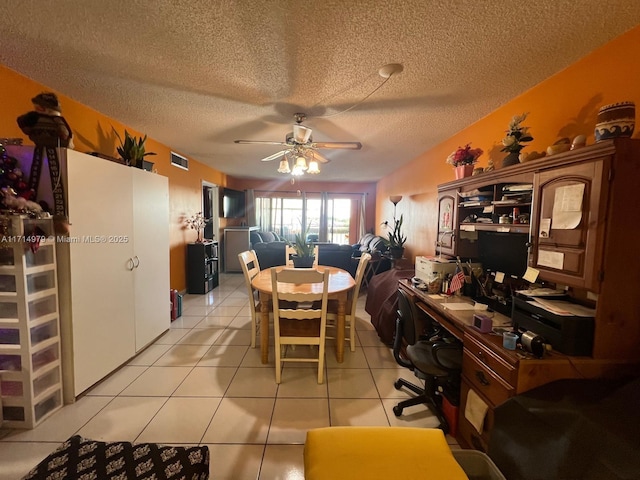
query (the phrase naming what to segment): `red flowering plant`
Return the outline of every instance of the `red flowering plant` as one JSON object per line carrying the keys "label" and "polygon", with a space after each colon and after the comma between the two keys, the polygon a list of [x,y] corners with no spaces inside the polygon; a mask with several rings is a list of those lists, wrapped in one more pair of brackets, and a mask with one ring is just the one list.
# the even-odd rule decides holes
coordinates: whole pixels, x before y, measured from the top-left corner
{"label": "red flowering plant", "polygon": [[479,148],[472,149],[469,142],[465,147],[459,147],[447,157],[446,162],[454,166],[455,167],[465,165],[471,165],[476,163],[479,157],[479,156],[483,154],[483,150]]}

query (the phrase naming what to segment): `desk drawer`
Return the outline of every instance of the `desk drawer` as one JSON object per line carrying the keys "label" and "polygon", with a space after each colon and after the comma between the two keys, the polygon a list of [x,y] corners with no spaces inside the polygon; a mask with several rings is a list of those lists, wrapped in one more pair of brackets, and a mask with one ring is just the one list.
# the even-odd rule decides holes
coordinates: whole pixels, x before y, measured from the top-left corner
{"label": "desk drawer", "polygon": [[481,393],[493,404],[489,406],[495,406],[505,401],[515,393],[515,388],[507,383],[485,364],[479,361],[466,347],[463,352],[463,361],[462,372],[463,376],[471,385],[475,390]]}
{"label": "desk drawer", "polygon": [[484,345],[483,345],[470,335],[465,335],[464,340],[464,348],[479,361],[487,366],[508,383],[512,385],[517,385],[517,370],[514,366],[507,363]]}
{"label": "desk drawer", "polygon": [[493,426],[493,408],[489,407],[486,414],[482,430],[480,434],[473,425],[466,419],[465,414],[466,403],[468,392],[472,387],[463,379],[461,387],[461,402],[458,423],[458,432],[457,439],[462,447],[476,449],[486,453],[489,442],[490,432]]}

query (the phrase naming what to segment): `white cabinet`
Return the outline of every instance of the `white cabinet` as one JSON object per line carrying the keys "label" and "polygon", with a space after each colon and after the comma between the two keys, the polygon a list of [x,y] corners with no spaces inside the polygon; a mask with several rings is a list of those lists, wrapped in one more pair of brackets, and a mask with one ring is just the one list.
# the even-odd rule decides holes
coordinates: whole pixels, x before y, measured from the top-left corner
{"label": "white cabinet", "polygon": [[58,236],[56,244],[58,256],[63,370],[64,374],[64,398],[67,403],[122,365],[170,327],[169,277],[169,225],[168,178],[70,150],[60,149],[60,160],[69,217],[69,237]]}
{"label": "white cabinet", "polygon": [[136,168],[130,168],[133,178],[133,221],[134,271],[135,339],[136,353],[141,350],[170,327],[170,302],[168,293],[170,289],[169,230],[169,212],[168,179]]}
{"label": "white cabinet", "polygon": [[32,219],[18,215],[0,216],[0,342],[0,387],[2,414],[6,427],[33,428],[61,406],[63,402],[61,360],[60,331],[56,269],[56,255],[53,237],[53,224],[51,219]]}

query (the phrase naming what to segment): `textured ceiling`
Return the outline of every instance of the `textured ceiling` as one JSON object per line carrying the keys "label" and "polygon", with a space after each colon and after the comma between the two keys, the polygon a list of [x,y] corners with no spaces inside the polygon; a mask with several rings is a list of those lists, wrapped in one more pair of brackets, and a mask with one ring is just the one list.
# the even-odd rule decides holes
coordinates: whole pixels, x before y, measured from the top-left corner
{"label": "textured ceiling", "polygon": [[[305,112],[315,141],[361,141],[361,151],[321,150],[331,161],[314,180],[349,180],[375,181],[634,26],[640,24],[640,1],[618,0],[449,0],[228,0],[214,1],[192,0],[5,0],[0,23],[0,59],[1,63],[214,168],[234,176],[250,178],[278,177],[277,163],[258,160],[279,150],[278,146],[236,145],[234,139],[283,141],[290,129],[294,112]],[[387,63],[402,63],[405,70],[383,84],[377,70]],[[357,107],[344,111],[381,87]]]}

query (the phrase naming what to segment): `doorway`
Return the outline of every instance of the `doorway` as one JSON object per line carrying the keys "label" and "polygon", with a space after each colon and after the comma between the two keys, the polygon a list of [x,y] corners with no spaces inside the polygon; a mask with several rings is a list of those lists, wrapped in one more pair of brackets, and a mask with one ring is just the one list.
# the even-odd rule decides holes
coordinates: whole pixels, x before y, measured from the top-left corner
{"label": "doorway", "polygon": [[216,240],[216,235],[219,231],[219,218],[218,213],[219,205],[218,186],[214,184],[204,181],[202,181],[202,207],[203,215],[206,221],[204,229],[204,238],[210,240]]}

